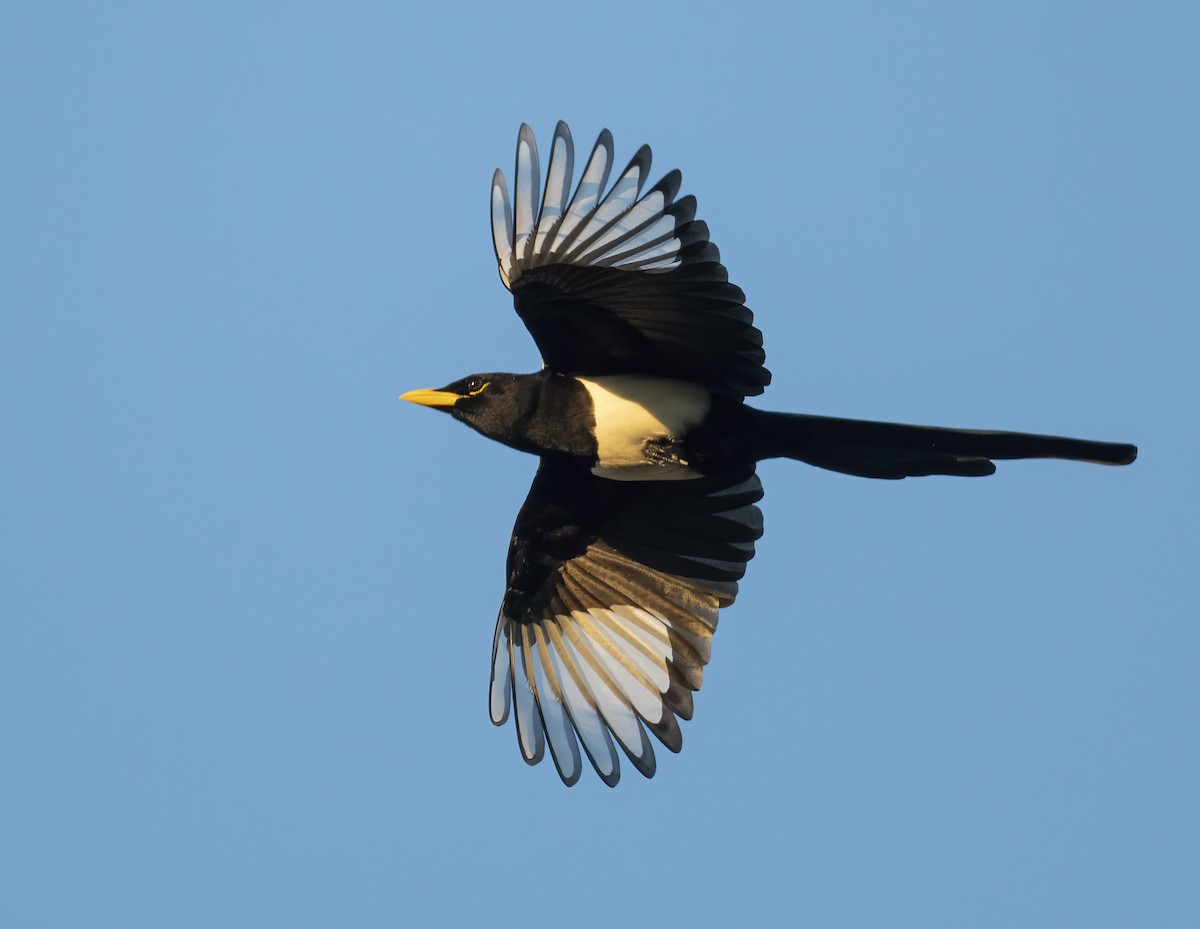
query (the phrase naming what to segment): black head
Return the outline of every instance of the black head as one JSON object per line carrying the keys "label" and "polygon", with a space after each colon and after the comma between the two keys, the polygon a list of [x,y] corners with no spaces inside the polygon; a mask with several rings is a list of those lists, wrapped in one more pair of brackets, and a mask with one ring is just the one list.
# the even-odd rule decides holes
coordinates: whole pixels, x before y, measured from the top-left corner
{"label": "black head", "polygon": [[538,375],[521,375],[506,373],[478,373],[455,381],[439,389],[419,389],[403,394],[401,399],[446,412],[485,435],[504,443],[521,447],[522,431],[519,427],[536,407],[540,393],[541,379]]}

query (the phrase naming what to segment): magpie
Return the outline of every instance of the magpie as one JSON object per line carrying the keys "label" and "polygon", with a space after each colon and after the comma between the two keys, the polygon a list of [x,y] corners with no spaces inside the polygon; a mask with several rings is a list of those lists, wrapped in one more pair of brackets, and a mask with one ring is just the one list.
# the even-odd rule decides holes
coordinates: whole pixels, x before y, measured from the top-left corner
{"label": "magpie", "polygon": [[609,187],[614,138],[604,129],[592,149],[573,194],[574,145],[567,125],[556,124],[543,186],[535,136],[527,124],[519,129],[512,196],[499,169],[491,185],[491,229],[501,278],[545,362],[537,374],[476,373],[440,388],[409,391],[401,399],[446,412],[489,438],[541,458],[513,530],[507,557],[507,581],[493,640],[489,702],[491,719],[498,727],[514,714],[519,749],[529,765],[542,761],[547,747],[564,784],[577,783],[585,756],[605,784],[617,785],[622,753],[644,777],[654,776],[656,761],[649,733],[674,753],[682,747],[679,719],[690,719],[721,609],[732,604],[763,527],[756,462],[779,456],[855,476],[886,479],[931,475],[979,476],[994,473],[997,459],[1058,458],[1124,466],[1136,458],[1135,446],[1011,432],[953,429],[763,411],[745,404],[770,383],[761,337],[741,289],[731,283],[692,196],[679,196],[681,173],[674,169],[643,194],[652,152],[643,145]]}

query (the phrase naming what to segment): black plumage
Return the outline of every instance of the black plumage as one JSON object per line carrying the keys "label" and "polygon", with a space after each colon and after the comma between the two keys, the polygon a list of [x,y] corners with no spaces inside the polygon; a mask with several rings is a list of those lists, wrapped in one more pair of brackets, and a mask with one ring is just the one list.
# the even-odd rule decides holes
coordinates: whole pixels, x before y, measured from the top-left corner
{"label": "black plumage", "polygon": [[507,582],[493,644],[490,712],[498,726],[514,714],[519,746],[529,764],[541,760],[547,747],[565,784],[579,780],[584,754],[606,784],[618,782],[622,752],[644,776],[655,772],[650,733],[674,752],[682,746],[677,718],[690,719],[721,608],[731,604],[762,529],[756,461],[783,456],[847,474],[889,479],[936,474],[976,476],[994,473],[994,460],[1045,457],[1128,465],[1137,454],[1131,445],[1005,432],[938,428],[763,411],[744,404],[770,382],[759,332],[741,290],[731,283],[691,196],[677,199],[681,178],[675,170],[642,195],[652,155],[644,145],[610,187],[612,136],[602,131],[572,196],[573,144],[565,123],[555,129],[544,188],[532,130],[521,126],[511,202],[502,172],[493,177],[492,226],[500,274],[543,357],[545,367],[535,374],[477,373],[436,390],[412,390],[403,398],[447,412],[487,436],[541,458],[539,469],[514,527],[507,563]]}

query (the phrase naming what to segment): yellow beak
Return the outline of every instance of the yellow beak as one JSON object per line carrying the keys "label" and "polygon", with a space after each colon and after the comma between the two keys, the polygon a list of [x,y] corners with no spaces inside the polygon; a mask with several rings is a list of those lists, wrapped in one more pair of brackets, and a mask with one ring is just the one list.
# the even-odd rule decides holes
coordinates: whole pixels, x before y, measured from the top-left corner
{"label": "yellow beak", "polygon": [[416,389],[401,395],[400,399],[420,405],[434,408],[445,409],[452,408],[461,397],[457,394],[452,392],[433,389]]}

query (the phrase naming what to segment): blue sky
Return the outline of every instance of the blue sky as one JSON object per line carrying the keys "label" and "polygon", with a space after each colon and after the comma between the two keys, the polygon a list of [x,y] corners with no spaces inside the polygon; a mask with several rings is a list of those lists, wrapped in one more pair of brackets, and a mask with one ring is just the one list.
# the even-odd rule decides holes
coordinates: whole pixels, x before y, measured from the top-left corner
{"label": "blue sky", "polygon": [[[1185,927],[1200,921],[1197,567],[1197,402],[1200,20],[1194,4],[1002,4],[453,5],[414,13],[400,4],[7,4],[0,13],[0,400],[4,433],[0,486],[0,874],[0,924],[15,927],[690,925]],[[508,536],[535,462],[396,397],[477,370],[533,370],[540,362],[496,275],[487,219],[491,170],[510,167],[518,124],[527,120],[544,141],[562,117],[583,146],[609,126],[621,161],[649,141],[658,175],[678,166],[764,333],[773,380],[765,408],[1137,442],[1142,457],[1127,470],[1056,462],[1009,463],[990,479],[858,480],[783,461],[764,464],[766,530],[736,606],[725,613],[681,756],[661,752],[658,777],[563,789],[549,763],[530,769],[485,712],[488,658]]]}

